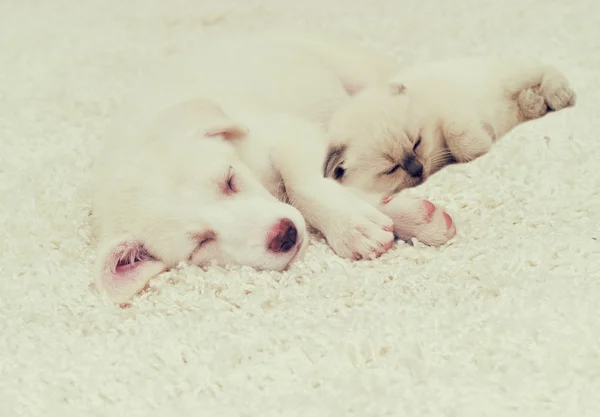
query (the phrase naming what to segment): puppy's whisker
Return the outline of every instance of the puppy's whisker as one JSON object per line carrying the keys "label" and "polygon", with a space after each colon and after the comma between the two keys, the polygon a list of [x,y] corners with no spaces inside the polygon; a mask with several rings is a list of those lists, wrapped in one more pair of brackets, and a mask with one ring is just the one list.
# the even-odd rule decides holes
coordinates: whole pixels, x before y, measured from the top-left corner
{"label": "puppy's whisker", "polygon": [[431,161],[437,162],[441,162],[446,161],[450,158],[450,155],[438,155],[437,157],[433,158],[431,158]]}
{"label": "puppy's whisker", "polygon": [[439,151],[441,152],[437,152],[429,158],[431,164],[436,165],[440,163],[446,162],[452,157],[452,153],[448,151]]}
{"label": "puppy's whisker", "polygon": [[448,148],[444,148],[436,151],[430,156],[427,162],[429,169],[430,173],[435,172],[447,165],[453,157],[452,153]]}
{"label": "puppy's whisker", "polygon": [[444,156],[444,157],[449,156],[453,155],[452,154],[451,150],[447,148],[443,148],[436,151],[432,156],[432,158]]}

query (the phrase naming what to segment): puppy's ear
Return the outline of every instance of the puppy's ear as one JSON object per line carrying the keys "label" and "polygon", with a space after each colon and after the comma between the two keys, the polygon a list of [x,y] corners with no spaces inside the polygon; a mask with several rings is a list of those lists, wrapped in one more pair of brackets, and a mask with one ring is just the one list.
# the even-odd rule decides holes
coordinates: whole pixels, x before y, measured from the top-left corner
{"label": "puppy's ear", "polygon": [[105,241],[99,249],[96,264],[96,282],[99,287],[107,292],[110,298],[117,303],[122,303],[128,300],[145,287],[149,280],[167,269],[164,263],[150,255],[141,243],[124,236],[113,240]]}
{"label": "puppy's ear", "polygon": [[244,137],[249,133],[249,129],[244,125],[236,123],[230,120],[226,119],[215,123],[204,131],[204,137],[211,137],[220,136],[226,140],[233,140],[238,139]]}
{"label": "puppy's ear", "polygon": [[388,85],[393,96],[394,95],[400,95],[405,93],[406,91],[406,85],[403,83],[397,80],[392,80],[388,82]]}
{"label": "puppy's ear", "polygon": [[344,161],[344,157],[347,149],[347,145],[331,145],[328,150],[325,161],[323,167],[323,171],[324,177],[328,178],[332,178],[336,180],[341,180],[345,174],[345,170],[342,165]]}

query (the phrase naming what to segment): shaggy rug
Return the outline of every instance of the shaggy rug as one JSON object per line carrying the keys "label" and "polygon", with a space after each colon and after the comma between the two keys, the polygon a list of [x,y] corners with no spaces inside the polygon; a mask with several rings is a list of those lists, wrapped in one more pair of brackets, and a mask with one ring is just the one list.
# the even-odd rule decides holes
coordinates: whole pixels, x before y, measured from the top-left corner
{"label": "shaggy rug", "polygon": [[[600,99],[600,17],[596,0],[505,0],[497,2],[425,0],[302,0],[197,0],[101,0],[3,0],[0,4],[0,222],[0,414],[4,416],[405,416],[600,416],[600,121],[597,104]],[[533,55],[558,66],[567,74],[580,97],[576,107],[521,126],[502,140],[491,153],[471,164],[451,167],[411,192],[431,199],[453,213],[459,236],[441,249],[400,243],[378,261],[351,262],[337,258],[323,242],[315,239],[304,260],[285,273],[259,273],[247,268],[180,268],[162,275],[126,309],[111,304],[90,285],[94,246],[88,234],[90,160],[126,87],[144,70],[160,65],[207,33],[217,33],[233,27],[253,29],[276,25],[316,28],[357,40],[405,63],[467,55],[500,54]]]}

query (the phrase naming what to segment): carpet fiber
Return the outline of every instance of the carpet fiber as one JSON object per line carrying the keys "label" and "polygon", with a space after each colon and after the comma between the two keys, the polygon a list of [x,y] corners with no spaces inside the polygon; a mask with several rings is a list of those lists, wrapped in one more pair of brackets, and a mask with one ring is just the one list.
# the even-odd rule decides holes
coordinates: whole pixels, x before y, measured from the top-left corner
{"label": "carpet fiber", "polygon": [[[307,0],[133,1],[3,0],[0,4],[0,223],[0,414],[4,416],[406,416],[599,416],[600,412],[600,153],[598,105],[600,98],[600,17],[597,0],[506,0],[497,2],[425,0]],[[232,27],[259,28],[270,25],[317,28],[365,43],[408,64],[430,59],[483,54],[530,54],[559,66],[570,79],[580,98],[576,107],[517,128],[484,157],[471,164],[449,168],[413,191],[446,207],[457,221],[458,237],[442,249],[400,243],[378,261],[353,263],[337,258],[322,241],[313,242],[304,260],[285,273],[258,273],[247,268],[179,268],[153,281],[150,290],[125,309],[112,305],[92,287],[90,272],[94,254],[88,226],[90,162],[125,88],[142,72],[185,50],[206,33],[218,33]]]}

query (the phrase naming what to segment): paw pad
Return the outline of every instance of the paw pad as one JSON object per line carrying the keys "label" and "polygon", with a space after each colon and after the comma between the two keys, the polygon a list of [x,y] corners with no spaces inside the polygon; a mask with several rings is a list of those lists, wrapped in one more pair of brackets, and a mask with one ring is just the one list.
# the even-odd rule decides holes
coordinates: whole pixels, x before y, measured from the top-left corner
{"label": "paw pad", "polygon": [[451,217],[445,212],[443,212],[443,216],[446,224],[447,229],[449,229],[452,227],[453,221]]}
{"label": "paw pad", "polygon": [[393,241],[389,241],[391,242],[381,243],[380,244],[380,245],[384,250],[385,251],[389,250],[392,246],[393,245]]}
{"label": "paw pad", "polygon": [[425,220],[428,224],[432,219],[436,209],[436,206],[428,200],[424,200],[423,203],[425,210],[426,213]]}

